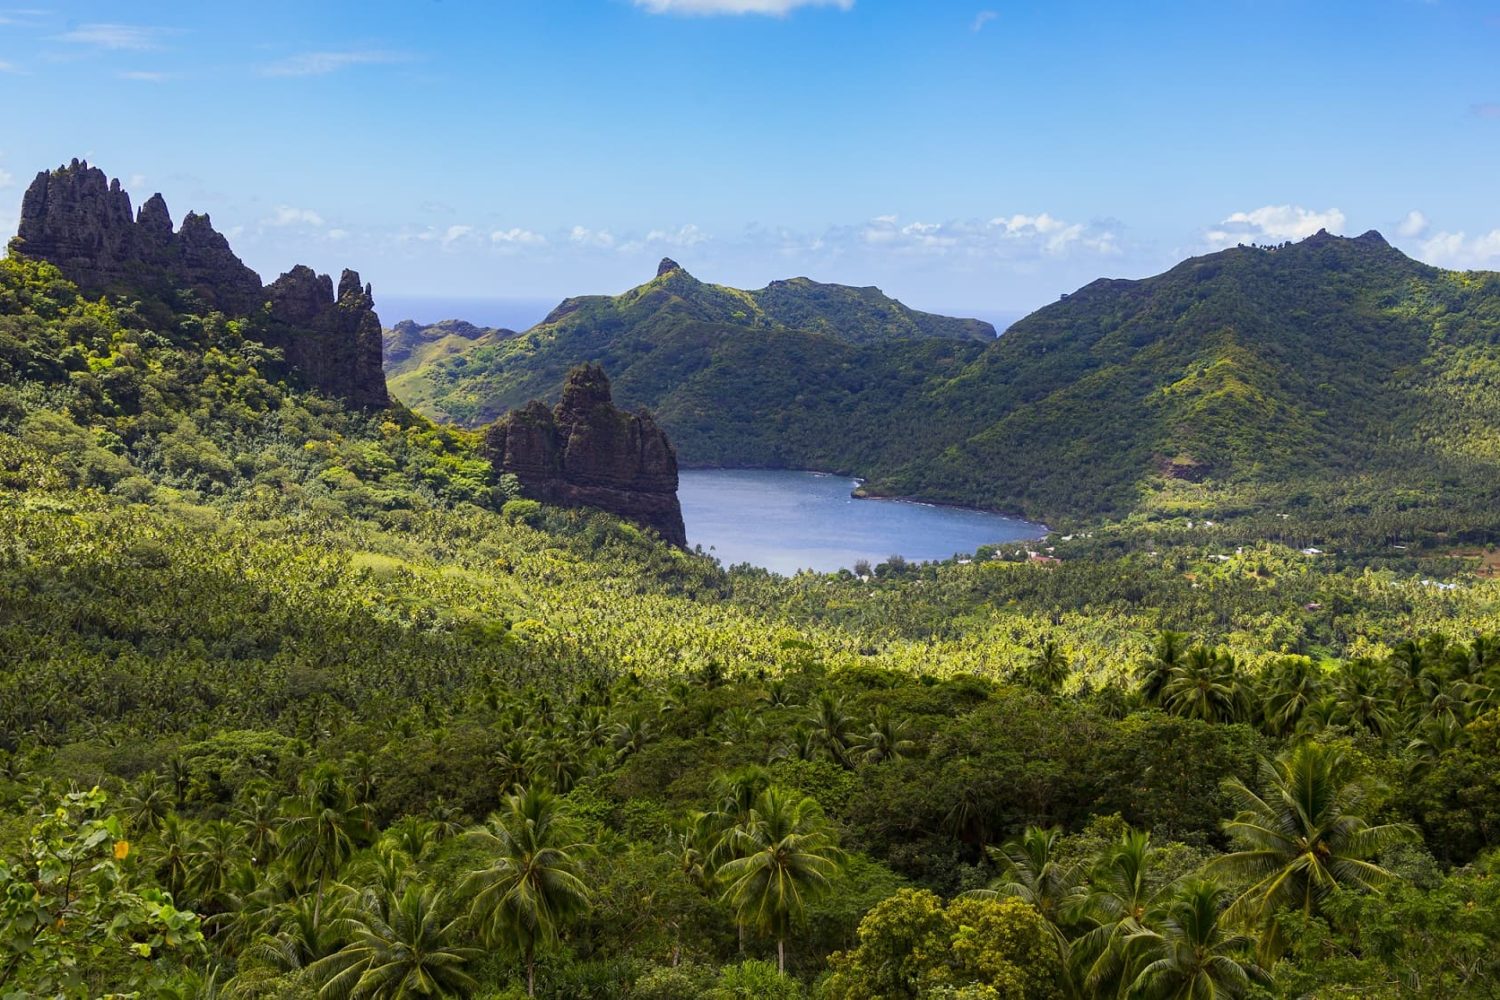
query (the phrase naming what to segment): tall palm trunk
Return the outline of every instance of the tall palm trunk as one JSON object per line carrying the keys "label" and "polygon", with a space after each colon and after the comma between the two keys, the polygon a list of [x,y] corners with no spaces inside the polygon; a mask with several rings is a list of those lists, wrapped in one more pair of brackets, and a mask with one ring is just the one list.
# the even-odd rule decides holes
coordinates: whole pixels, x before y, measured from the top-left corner
{"label": "tall palm trunk", "polygon": [[785,939],[780,937],[777,942],[778,962],[778,970],[780,975],[785,976]]}
{"label": "tall palm trunk", "polygon": [[526,950],[526,957],[528,992],[528,996],[535,997],[535,974],[534,949],[529,945]]}

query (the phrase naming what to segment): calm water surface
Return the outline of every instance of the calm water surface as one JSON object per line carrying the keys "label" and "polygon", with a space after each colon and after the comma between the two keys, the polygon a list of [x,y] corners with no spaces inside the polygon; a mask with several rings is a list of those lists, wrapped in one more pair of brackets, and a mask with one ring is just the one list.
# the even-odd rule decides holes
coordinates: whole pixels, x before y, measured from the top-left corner
{"label": "calm water surface", "polygon": [[891,500],[855,499],[850,495],[858,482],[847,477],[816,473],[773,470],[686,470],[681,473],[679,490],[689,545],[700,545],[727,566],[746,562],[788,575],[804,568],[828,572],[850,567],[861,558],[877,564],[895,553],[915,562],[972,553],[981,545],[1039,537],[1045,532],[1042,525],[986,512]]}

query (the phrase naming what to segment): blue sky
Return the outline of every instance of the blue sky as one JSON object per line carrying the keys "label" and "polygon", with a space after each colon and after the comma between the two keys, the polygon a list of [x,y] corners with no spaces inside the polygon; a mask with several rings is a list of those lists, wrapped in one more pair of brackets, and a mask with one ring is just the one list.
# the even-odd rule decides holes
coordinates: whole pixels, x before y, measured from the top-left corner
{"label": "blue sky", "polygon": [[407,0],[397,3],[79,3],[0,10],[0,227],[13,231],[22,191],[36,171],[83,155],[126,183],[137,204],[159,189],[179,219],[189,209],[209,212],[243,257],[268,279],[299,261],[327,270],[352,265],[389,296],[546,298],[623,289],[648,278],[667,254],[702,278],[751,287],[791,274],[880,287],[917,307],[1001,311],[1032,309],[1098,276],[1142,276],[1215,246],[1377,228],[1413,255],[1447,266],[1500,268],[1500,4],[1452,0],[1221,0],[1173,3],[976,0]]}

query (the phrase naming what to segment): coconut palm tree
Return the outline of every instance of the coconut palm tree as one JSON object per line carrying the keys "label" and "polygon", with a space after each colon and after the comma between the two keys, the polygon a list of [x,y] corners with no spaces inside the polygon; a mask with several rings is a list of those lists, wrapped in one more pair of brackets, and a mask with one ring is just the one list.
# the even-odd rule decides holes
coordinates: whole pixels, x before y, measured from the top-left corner
{"label": "coconut palm tree", "polygon": [[1366,658],[1357,658],[1346,663],[1335,679],[1334,691],[1339,709],[1339,720],[1354,728],[1363,729],[1375,735],[1383,735],[1395,728],[1397,707],[1390,696],[1386,681],[1374,662]]}
{"label": "coconut palm tree", "polygon": [[1069,942],[1063,927],[1067,924],[1080,895],[1081,873],[1076,865],[1063,863],[1058,857],[1058,848],[1062,833],[1060,828],[1044,828],[1033,826],[1025,829],[1021,837],[1008,842],[999,848],[989,847],[986,852],[1000,866],[1000,875],[985,888],[965,894],[981,898],[1014,897],[1030,904],[1045,918],[1064,959],[1068,956]]}
{"label": "coconut palm tree", "polygon": [[843,700],[823,691],[817,698],[807,720],[817,741],[835,763],[847,768],[851,766],[849,750],[857,738],[852,717],[847,714]]}
{"label": "coconut palm tree", "polygon": [[1037,690],[1046,693],[1055,692],[1067,678],[1069,671],[1069,659],[1064,649],[1054,638],[1048,637],[1037,649],[1028,661],[1025,674],[1027,682]]}
{"label": "coconut palm tree", "polygon": [[758,766],[747,766],[715,777],[710,784],[710,791],[717,800],[716,808],[694,816],[695,835],[707,850],[706,861],[712,873],[733,855],[733,834],[748,822],[758,797],[771,783],[770,771]]}
{"label": "coconut palm tree", "polygon": [[171,791],[162,780],[159,772],[149,771],[142,775],[122,799],[122,817],[133,831],[138,834],[159,829],[163,820],[171,810]]}
{"label": "coconut palm tree", "polygon": [[189,882],[195,835],[189,823],[174,812],[167,815],[161,821],[154,844],[143,852],[153,867],[159,881],[176,900],[182,900]]}
{"label": "coconut palm tree", "polygon": [[617,762],[621,762],[643,749],[655,738],[655,727],[650,716],[640,709],[635,708],[613,727],[611,738],[611,746],[614,751]]}
{"label": "coconut palm tree", "polygon": [[817,758],[819,747],[818,740],[810,727],[803,723],[795,726],[779,741],[773,746],[768,756],[770,761],[783,760],[794,760],[811,761]]}
{"label": "coconut palm tree", "polygon": [[1251,956],[1252,938],[1229,931],[1224,921],[1226,891],[1211,881],[1196,879],[1181,884],[1157,914],[1147,918],[1150,926],[1130,935],[1127,947],[1136,973],[1127,995],[1145,1000],[1215,1000],[1220,997],[1237,998],[1246,995],[1254,983],[1269,979]]}
{"label": "coconut palm tree", "polygon": [[1185,658],[1188,647],[1188,637],[1186,633],[1164,630],[1159,634],[1139,671],[1141,695],[1148,704],[1156,705],[1161,702],[1164,689],[1174,670]]}
{"label": "coconut palm tree", "polygon": [[1233,721],[1241,715],[1243,698],[1239,685],[1235,661],[1229,653],[1197,645],[1173,670],[1162,691],[1162,706],[1170,714],[1213,722]]}
{"label": "coconut palm tree", "polygon": [[1208,869],[1245,883],[1230,912],[1233,920],[1260,924],[1265,930],[1263,955],[1275,954],[1281,943],[1275,937],[1274,911],[1283,907],[1297,907],[1310,916],[1329,893],[1338,888],[1375,889],[1394,878],[1389,872],[1368,860],[1383,848],[1416,838],[1415,830],[1403,824],[1370,825],[1361,815],[1367,794],[1357,779],[1352,761],[1337,749],[1307,742],[1272,761],[1262,761],[1263,794],[1258,795],[1237,779],[1225,782],[1225,791],[1238,802],[1241,811],[1223,826],[1239,849],[1212,861]]}
{"label": "coconut palm tree", "polygon": [[410,858],[419,861],[424,860],[435,851],[442,838],[434,821],[423,816],[411,815],[399,820],[384,831],[376,848],[388,848],[400,851]]}
{"label": "coconut palm tree", "polygon": [[490,943],[510,947],[520,955],[526,968],[528,995],[535,995],[535,956],[556,942],[569,919],[589,906],[589,891],[581,878],[580,855],[590,848],[578,841],[574,827],[560,811],[555,796],[540,787],[533,787],[508,796],[503,811],[490,816],[485,824],[467,833],[470,842],[490,855],[489,866],[470,873],[462,890],[471,900],[470,919]]}
{"label": "coconut palm tree", "polygon": [[854,747],[856,759],[862,763],[877,764],[887,760],[898,760],[907,756],[915,750],[915,743],[907,736],[908,726],[905,720],[894,715],[887,706],[880,706],[865,733],[858,737]]}
{"label": "coconut palm tree", "polygon": [[1411,757],[1409,772],[1414,778],[1427,772],[1443,753],[1460,745],[1468,738],[1468,731],[1452,717],[1444,715],[1425,719],[1417,726],[1416,733],[1408,743],[1406,748]]}
{"label": "coconut palm tree", "polygon": [[239,827],[250,852],[250,859],[253,864],[265,866],[277,855],[277,833],[280,823],[280,797],[272,789],[262,788],[245,795],[243,799],[232,811],[232,815]]}
{"label": "coconut palm tree", "polygon": [[234,823],[226,820],[214,820],[206,823],[191,844],[188,853],[188,885],[199,902],[199,909],[223,910],[232,878],[245,857],[242,832]]}
{"label": "coconut palm tree", "polygon": [[1474,637],[1468,645],[1467,675],[1471,678],[1492,687],[1500,686],[1500,635],[1489,635],[1479,634]]}
{"label": "coconut palm tree", "polygon": [[1396,707],[1403,712],[1413,712],[1421,708],[1423,682],[1437,671],[1442,662],[1442,650],[1433,648],[1430,643],[1419,643],[1410,638],[1396,643],[1387,662],[1386,677],[1386,688],[1394,694]]}
{"label": "coconut palm tree", "polygon": [[316,917],[328,884],[355,852],[354,834],[361,824],[361,816],[348,787],[333,768],[324,765],[317,768],[304,779],[302,799],[293,803],[276,832],[282,856],[303,887],[313,887],[315,892],[314,908]]}
{"label": "coconut palm tree", "polygon": [[1116,843],[1105,849],[1092,868],[1086,890],[1075,897],[1074,913],[1078,921],[1094,925],[1070,944],[1074,976],[1088,997],[1120,997],[1134,979],[1129,973],[1129,940],[1146,929],[1147,914],[1159,909],[1171,886],[1158,872],[1157,850],[1151,843],[1150,834],[1127,828]]}
{"label": "coconut palm tree", "polygon": [[350,916],[348,904],[352,894],[342,888],[325,902],[300,896],[278,907],[271,919],[273,929],[263,934],[247,949],[246,957],[283,972],[300,970],[338,951],[359,930],[359,922]]}
{"label": "coconut palm tree", "polygon": [[737,922],[743,927],[752,927],[777,939],[778,971],[785,973],[785,942],[805,910],[807,900],[825,890],[844,862],[816,800],[773,785],[760,793],[745,823],[732,833],[734,858],[721,866],[718,874],[725,884],[724,897],[735,909]]}
{"label": "coconut palm tree", "polygon": [[1303,656],[1287,656],[1276,661],[1267,672],[1264,711],[1267,731],[1275,735],[1285,735],[1294,731],[1308,708],[1322,697],[1325,685],[1322,672],[1310,658]]}
{"label": "coconut palm tree", "polygon": [[461,945],[461,917],[444,921],[442,894],[412,884],[398,894],[387,896],[353,921],[356,926],[348,945],[309,966],[309,976],[324,983],[319,992],[319,1000],[404,1000],[417,997],[437,998],[466,996],[478,986],[464,968],[482,956],[481,950]]}

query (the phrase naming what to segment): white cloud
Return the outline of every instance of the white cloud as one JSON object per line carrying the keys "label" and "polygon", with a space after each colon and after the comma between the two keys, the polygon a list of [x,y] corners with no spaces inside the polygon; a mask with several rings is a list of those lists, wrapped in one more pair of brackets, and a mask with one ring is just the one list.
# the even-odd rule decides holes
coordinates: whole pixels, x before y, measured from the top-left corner
{"label": "white cloud", "polygon": [[646,243],[658,243],[678,247],[691,247],[705,242],[708,238],[696,225],[688,224],[674,230],[655,229],[649,232],[646,237]]}
{"label": "white cloud", "polygon": [[471,236],[475,231],[473,226],[456,224],[448,226],[441,239],[442,245],[446,248]]}
{"label": "white cloud", "polygon": [[512,228],[507,230],[496,230],[489,235],[493,244],[506,246],[534,246],[547,244],[546,236],[521,228]]}
{"label": "white cloud", "polygon": [[998,11],[990,10],[983,10],[978,13],[973,22],[971,30],[976,33],[982,31],[987,24],[999,18]]}
{"label": "white cloud", "polygon": [[347,239],[349,234],[345,229],[335,228],[327,231],[325,234],[326,239],[333,241],[341,241]]}
{"label": "white cloud", "polygon": [[261,68],[261,75],[269,77],[299,77],[327,75],[347,68],[364,65],[392,64],[409,61],[411,57],[401,53],[379,50],[348,50],[344,51],[323,51],[300,53]]}
{"label": "white cloud", "polygon": [[1280,242],[1303,239],[1325,229],[1334,233],[1341,233],[1346,221],[1344,213],[1335,207],[1320,212],[1293,205],[1263,206],[1250,212],[1235,212],[1205,234],[1208,243],[1215,248],[1229,247],[1239,243]]}
{"label": "white cloud", "polygon": [[120,79],[130,81],[158,83],[164,82],[171,78],[170,74],[157,71],[127,71],[117,74]]}
{"label": "white cloud", "polygon": [[48,16],[49,12],[45,10],[35,9],[8,9],[0,12],[0,25],[27,26],[36,26],[40,20]]}
{"label": "white cloud", "polygon": [[574,226],[569,235],[570,241],[575,244],[585,246],[590,246],[607,249],[615,246],[616,240],[608,230],[595,231],[582,226]]}
{"label": "white cloud", "polygon": [[1436,265],[1453,268],[1478,269],[1494,269],[1500,266],[1500,228],[1471,238],[1464,232],[1441,232],[1424,241],[1418,255],[1424,261]]}
{"label": "white cloud", "polygon": [[713,15],[733,15],[754,14],[783,16],[800,7],[833,7],[846,11],[853,8],[855,0],[634,0],[636,6],[654,14]]}
{"label": "white cloud", "polygon": [[25,72],[17,65],[8,61],[0,60],[0,73],[19,75]]}
{"label": "white cloud", "polygon": [[146,176],[140,173],[132,173],[125,184],[127,190],[139,193],[147,185],[147,180]]}
{"label": "white cloud", "polygon": [[0,189],[8,188],[14,184],[14,175],[8,171],[0,168]]}
{"label": "white cloud", "polygon": [[167,32],[162,28],[112,23],[86,23],[53,38],[54,40],[114,51],[146,51],[162,48],[162,38]]}
{"label": "white cloud", "polygon": [[1411,210],[1396,227],[1396,231],[1399,236],[1410,238],[1419,236],[1429,228],[1429,221],[1421,211]]}
{"label": "white cloud", "polygon": [[283,206],[276,207],[272,216],[263,221],[266,226],[283,227],[297,225],[320,227],[324,225],[324,219],[314,210]]}
{"label": "white cloud", "polygon": [[[1076,251],[1111,256],[1120,252],[1117,237],[1109,226],[1066,222],[1044,212],[1036,215],[1017,214],[994,218],[986,222],[967,221],[933,222],[915,221],[902,224],[893,216],[878,217],[860,228],[857,239],[860,244],[906,253],[943,254],[1011,259],[1069,254]],[[824,243],[838,243],[838,230],[822,238]]]}

